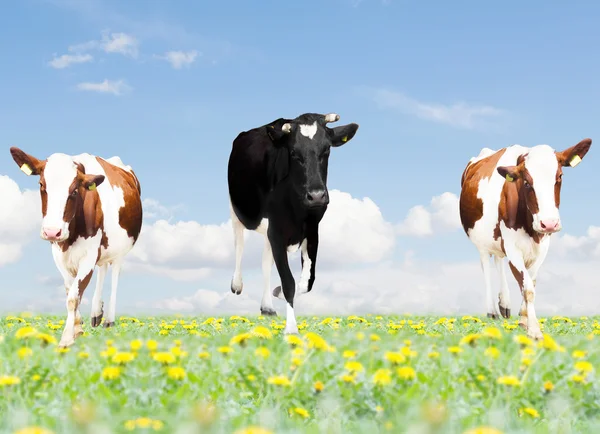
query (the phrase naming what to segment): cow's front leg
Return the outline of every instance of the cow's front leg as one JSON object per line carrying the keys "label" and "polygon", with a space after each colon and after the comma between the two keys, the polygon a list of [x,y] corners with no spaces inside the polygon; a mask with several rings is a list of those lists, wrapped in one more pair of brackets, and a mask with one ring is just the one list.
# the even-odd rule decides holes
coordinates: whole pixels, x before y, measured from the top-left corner
{"label": "cow's front leg", "polygon": [[277,288],[273,291],[273,296],[280,297],[282,291],[287,303],[286,312],[286,322],[284,334],[297,334],[298,330],[294,310],[295,285],[295,281],[289,266],[286,243],[278,236],[272,226],[270,226],[268,232],[269,241],[271,246],[274,261],[282,283],[280,291],[276,294]]}
{"label": "cow's front leg", "polygon": [[68,290],[66,303],[67,311],[67,317],[60,342],[59,346],[63,348],[67,347],[73,344],[76,337],[83,333],[81,322],[81,317],[78,310],[82,295],[90,281],[93,273],[97,256],[97,250],[88,253],[80,263],[77,274]]}
{"label": "cow's front leg", "polygon": [[519,323],[522,327],[526,326],[528,336],[534,339],[541,339],[543,338],[537,318],[534,306],[535,292],[535,284],[528,271],[525,266],[522,256],[516,255],[512,257],[508,255],[509,259],[509,264],[513,275],[519,284],[523,298],[523,301],[521,306]]}

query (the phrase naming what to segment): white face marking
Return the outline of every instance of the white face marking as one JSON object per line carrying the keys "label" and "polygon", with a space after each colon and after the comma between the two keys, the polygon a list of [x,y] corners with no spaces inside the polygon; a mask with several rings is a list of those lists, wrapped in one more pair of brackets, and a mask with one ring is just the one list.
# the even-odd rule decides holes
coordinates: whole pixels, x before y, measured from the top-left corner
{"label": "white face marking", "polygon": [[69,194],[69,190],[77,174],[77,168],[71,157],[64,154],[52,154],[47,161],[44,172],[44,177],[46,185],[47,201],[46,215],[43,219],[42,224],[41,235],[45,240],[44,230],[51,231],[61,230],[60,240],[65,240],[69,237],[68,223],[63,220],[65,208]]}
{"label": "white face marking", "polygon": [[538,205],[538,213],[533,214],[533,228],[537,231],[545,231],[541,224],[546,222],[546,226],[558,223],[558,229],[560,229],[560,217],[558,208],[556,207],[554,189],[558,167],[558,162],[554,150],[545,144],[532,148],[525,160],[525,166],[532,178]]}
{"label": "white face marking", "polygon": [[317,131],[317,125],[316,121],[311,125],[300,125],[300,132],[303,136],[307,137],[312,140]]}

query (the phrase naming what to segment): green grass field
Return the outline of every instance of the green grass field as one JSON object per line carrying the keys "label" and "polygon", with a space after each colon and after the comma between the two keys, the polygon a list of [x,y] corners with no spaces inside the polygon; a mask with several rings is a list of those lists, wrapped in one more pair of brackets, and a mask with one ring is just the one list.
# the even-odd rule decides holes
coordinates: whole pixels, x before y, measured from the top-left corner
{"label": "green grass field", "polygon": [[600,433],[600,390],[596,381],[600,360],[600,318],[543,318],[544,341],[530,342],[512,317],[510,321],[493,321],[478,317],[449,318],[400,316],[298,317],[300,336],[283,337],[284,318],[252,317],[195,318],[189,317],[121,317],[114,329],[91,328],[87,317],[83,334],[66,352],[57,348],[64,317],[42,317],[24,314],[0,319],[0,433],[107,433],[130,432],[196,433],[512,433]]}

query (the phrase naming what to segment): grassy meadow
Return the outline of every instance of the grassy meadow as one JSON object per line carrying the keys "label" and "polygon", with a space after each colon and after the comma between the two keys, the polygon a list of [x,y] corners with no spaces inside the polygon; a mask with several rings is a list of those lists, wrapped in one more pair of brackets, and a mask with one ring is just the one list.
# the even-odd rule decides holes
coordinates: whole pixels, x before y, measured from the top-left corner
{"label": "grassy meadow", "polygon": [[261,434],[272,433],[472,433],[600,433],[600,389],[597,383],[597,371],[600,367],[600,317],[563,318],[542,318],[544,341],[532,342],[517,325],[517,317],[507,321],[468,316],[452,318],[403,316],[298,317],[300,336],[283,336],[284,317],[120,317],[115,328],[92,328],[85,317],[84,334],[66,351],[58,348],[64,318],[24,314],[0,318],[0,433],[119,433],[124,432]]}

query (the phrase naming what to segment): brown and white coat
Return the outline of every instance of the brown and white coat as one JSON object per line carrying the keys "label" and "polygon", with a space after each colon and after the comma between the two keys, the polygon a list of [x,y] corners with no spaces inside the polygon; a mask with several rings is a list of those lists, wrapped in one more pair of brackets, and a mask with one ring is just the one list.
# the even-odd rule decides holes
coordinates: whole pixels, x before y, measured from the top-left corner
{"label": "brown and white coat", "polygon": [[499,314],[492,296],[490,270],[490,256],[494,257],[501,281],[498,306],[503,317],[510,318],[510,301],[503,258],[507,257],[511,271],[519,285],[523,298],[520,310],[520,325],[528,330],[528,335],[537,339],[542,337],[534,306],[535,291],[537,274],[548,253],[551,235],[562,229],[559,211],[563,167],[574,167],[584,158],[591,145],[591,139],[584,139],[579,143],[561,152],[556,152],[548,145],[539,145],[531,148],[515,145],[495,151],[484,147],[477,157],[471,159],[464,170],[461,181],[460,216],[464,231],[479,251],[485,281],[487,313],[489,317],[498,318]]}
{"label": "brown and white coat", "polygon": [[40,160],[14,147],[9,150],[17,165],[28,175],[38,175],[42,208],[42,223],[40,236],[51,243],[52,254],[56,265],[62,276],[67,294],[67,318],[60,343],[61,347],[70,346],[83,331],[79,308],[82,296],[92,277],[95,267],[99,267],[96,289],[92,301],[91,324],[95,327],[101,323],[103,315],[102,288],[108,266],[112,264],[112,283],[110,302],[104,327],[114,326],[118,280],[124,256],[132,249],[138,238],[142,224],[142,208],[140,183],[130,166],[125,166],[118,157],[104,159],[88,154],[72,156],[56,153],[44,160]]}

